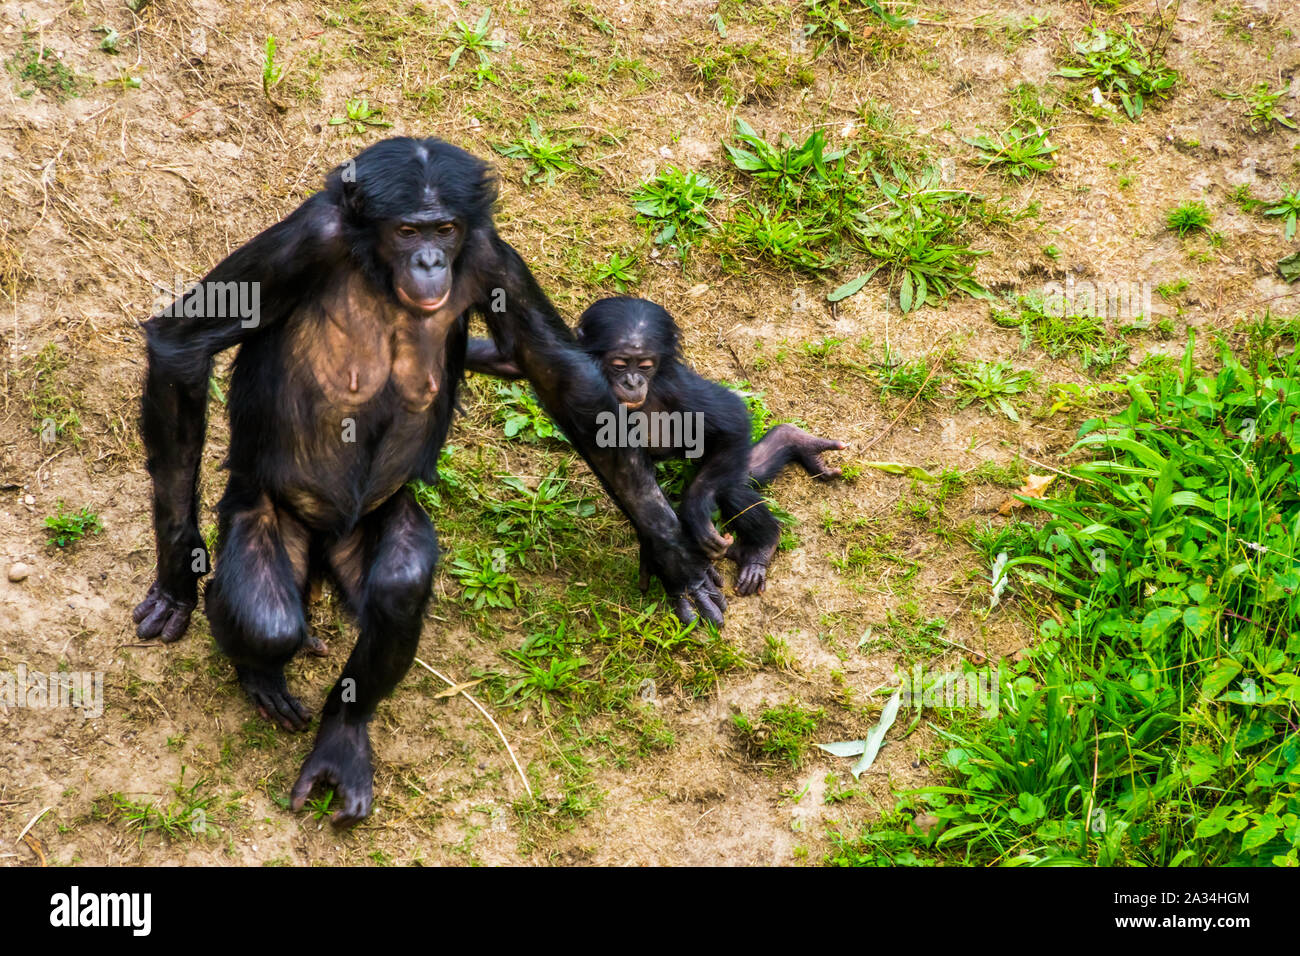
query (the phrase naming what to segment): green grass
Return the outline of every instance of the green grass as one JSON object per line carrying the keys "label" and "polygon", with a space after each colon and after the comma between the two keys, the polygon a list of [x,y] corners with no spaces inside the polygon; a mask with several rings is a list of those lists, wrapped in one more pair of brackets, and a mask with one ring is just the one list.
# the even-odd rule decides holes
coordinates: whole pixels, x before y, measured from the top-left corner
{"label": "green grass", "polygon": [[543,131],[535,118],[528,117],[528,135],[520,137],[509,143],[499,144],[493,147],[501,154],[509,158],[521,160],[525,162],[524,181],[527,185],[545,180],[547,185],[553,185],[557,177],[581,168],[573,156],[584,143],[578,139],[555,140]]}
{"label": "green grass", "polygon": [[1263,215],[1283,218],[1285,240],[1290,241],[1295,237],[1297,229],[1297,219],[1300,214],[1300,189],[1294,189],[1284,193],[1276,205],[1262,209]]}
{"label": "green grass", "polygon": [[23,84],[31,85],[18,91],[20,96],[27,97],[37,91],[41,91],[60,103],[81,94],[88,81],[65,65],[53,49],[38,45],[38,36],[35,32],[23,31],[20,48],[6,62],[6,68]]}
{"label": "green grass", "polygon": [[970,248],[961,238],[977,199],[970,192],[944,187],[937,166],[927,166],[915,172],[899,161],[884,162],[881,154],[859,142],[831,150],[824,130],[816,129],[799,144],[784,135],[774,145],[742,120],[736,119],[735,143],[724,144],[730,160],[748,188],[723,231],[727,255],[738,260],[757,259],[805,273],[824,274],[866,256],[875,262],[863,273],[840,286],[827,297],[834,302],[857,292],[880,271],[887,276],[902,311],[909,312],[954,293],[983,297],[988,294],[973,277],[973,260],[983,253]]}
{"label": "green grass", "polygon": [[70,382],[69,370],[71,363],[69,355],[51,341],[38,353],[25,362],[29,380],[28,390],[25,396],[34,420],[31,428],[47,443],[55,439],[64,439],[80,445],[82,424],[78,409],[82,399],[81,393]]}
{"label": "green grass", "polygon": [[656,245],[675,244],[678,248],[680,257],[684,259],[695,242],[713,228],[710,220],[709,205],[724,199],[723,193],[707,178],[693,171],[683,171],[674,166],[668,166],[654,177],[636,188],[631,196],[634,209],[642,219],[655,227],[654,240]]}
{"label": "green grass", "polygon": [[1087,37],[1073,45],[1073,63],[1062,68],[1057,75],[1086,81],[1102,93],[1118,99],[1130,120],[1135,121],[1140,118],[1148,102],[1167,97],[1179,81],[1179,74],[1163,62],[1162,43],[1168,39],[1162,24],[1157,42],[1151,48],[1145,45],[1131,26],[1125,25],[1123,35],[1104,29],[1091,28]]}
{"label": "green grass", "polygon": [[[888,858],[985,864],[1291,865],[1300,851],[1300,738],[1294,720],[1295,669],[1300,656],[1300,496],[1295,471],[1300,455],[1300,371],[1295,353],[1281,357],[1271,341],[1256,339],[1245,359],[1221,349],[1219,372],[1201,373],[1193,363],[1190,342],[1183,361],[1140,384],[1127,408],[1083,424],[1076,448],[1090,459],[1070,469],[1074,482],[1058,479],[1052,497],[1028,502],[1044,519],[977,533],[982,553],[1006,550],[1014,600],[1037,619],[1038,642],[1023,662],[1003,664],[995,718],[941,732],[951,781],[903,794],[893,816],[855,836],[840,835],[828,862],[868,866]],[[927,835],[898,825],[905,813],[925,812],[940,821]]]}
{"label": "green grass", "polygon": [[1013,421],[1019,422],[1019,416],[1011,400],[1013,396],[1026,392],[1034,385],[1035,375],[1031,370],[1016,370],[1007,362],[977,361],[957,364],[952,378],[960,393],[958,407],[963,408],[978,400],[990,412],[1000,411]]}
{"label": "green grass", "polygon": [[327,123],[331,126],[343,126],[354,135],[363,135],[369,128],[390,128],[392,123],[382,119],[383,108],[378,106],[372,107],[365,97],[354,99],[348,99],[345,104],[345,115],[332,117]]}
{"label": "green grass", "polygon": [[447,566],[448,573],[463,587],[462,599],[476,610],[487,608],[514,609],[519,597],[518,584],[514,577],[505,571],[504,553],[492,554],[481,551],[476,551],[471,554],[454,558]]}
{"label": "green grass", "polygon": [[506,438],[533,442],[546,439],[568,440],[541,407],[530,386],[525,382],[502,382],[495,385],[496,395],[500,401],[495,414],[496,419],[502,426]]}
{"label": "green grass", "polygon": [[45,518],[44,525],[50,535],[47,539],[47,545],[62,548],[68,547],[89,536],[99,534],[104,529],[99,516],[87,507],[75,512],[67,511],[63,499],[58,499],[56,514]]}
{"label": "green grass", "polygon": [[1278,102],[1291,91],[1288,85],[1272,91],[1267,83],[1259,83],[1245,93],[1232,93],[1216,92],[1225,99],[1244,101],[1246,108],[1245,117],[1250,130],[1255,133],[1268,132],[1276,124],[1291,130],[1298,130],[1297,123],[1276,107]]}
{"label": "green grass", "polygon": [[593,285],[605,285],[612,284],[620,294],[626,293],[631,286],[639,282],[641,275],[636,267],[636,256],[630,253],[625,256],[614,250],[604,263],[593,266],[587,278]]}
{"label": "green grass", "polygon": [[964,141],[977,148],[978,152],[975,162],[980,165],[991,168],[1017,179],[1027,179],[1040,172],[1050,171],[1055,165],[1055,160],[1050,156],[1059,148],[1048,141],[1048,131],[1036,125],[1027,124],[1011,126],[1003,132],[969,138]]}
{"label": "green grass", "polygon": [[472,27],[463,21],[457,20],[452,28],[454,47],[447,63],[453,70],[464,53],[470,51],[477,55],[480,67],[487,66],[489,62],[488,51],[499,51],[505,47],[505,41],[490,39],[490,22],[492,11],[489,7]]}
{"label": "green grass", "polygon": [[1169,229],[1177,233],[1182,239],[1190,234],[1207,231],[1212,221],[1212,215],[1206,205],[1199,201],[1191,201],[1182,204],[1170,210],[1166,215],[1166,224]]}
{"label": "green grass", "polygon": [[732,715],[733,729],[742,744],[754,758],[763,761],[773,758],[787,762],[791,768],[796,769],[801,766],[812,739],[825,715],[821,708],[807,708],[794,699],[786,703],[764,709],[755,717],[751,718],[739,712]]}
{"label": "green grass", "polygon": [[213,810],[212,805],[218,796],[214,793],[204,793],[211,781],[204,776],[188,787],[184,783],[186,768],[182,766],[179,780],[171,785],[173,796],[166,800],[145,801],[132,799],[119,792],[102,796],[94,802],[93,816],[110,821],[121,821],[127,829],[138,832],[141,845],[149,834],[157,834],[171,841],[202,838],[219,833],[220,829],[209,818]]}

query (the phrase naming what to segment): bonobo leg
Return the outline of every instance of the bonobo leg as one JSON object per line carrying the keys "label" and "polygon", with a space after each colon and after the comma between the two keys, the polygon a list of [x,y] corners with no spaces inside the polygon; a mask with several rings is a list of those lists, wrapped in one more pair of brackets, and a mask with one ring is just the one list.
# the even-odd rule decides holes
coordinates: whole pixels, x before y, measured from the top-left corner
{"label": "bonobo leg", "polygon": [[275,507],[264,493],[247,492],[232,483],[218,508],[221,548],[213,580],[206,590],[205,605],[213,636],[221,650],[233,660],[241,685],[261,715],[290,730],[304,730],[311,717],[298,699],[288,692],[283,668],[306,641],[307,628],[303,607],[307,578],[308,530],[285,509]]}
{"label": "bonobo leg", "polygon": [[292,791],[292,808],[301,810],[316,783],[335,788],[339,803],[331,822],[338,827],[352,826],[370,813],[373,796],[373,767],[368,725],[379,702],[393,690],[409,668],[416,652],[439,551],[433,526],[408,489],[402,489],[368,517],[359,530],[330,549],[330,564],[350,603],[358,612],[360,635],[339,679],[326,700],[315,744]]}
{"label": "bonobo leg", "polygon": [[841,469],[829,466],[821,459],[821,453],[831,450],[842,450],[848,447],[844,442],[816,437],[792,425],[782,424],[771,429],[750,450],[750,476],[760,486],[770,483],[788,463],[798,462],[811,477],[827,480],[840,476]]}
{"label": "bonobo leg", "polygon": [[736,592],[743,596],[761,593],[765,588],[766,572],[776,552],[780,538],[779,524],[763,502],[762,496],[751,487],[738,485],[723,490],[718,497],[723,529],[734,534],[735,543],[727,550],[727,555],[737,566]]}

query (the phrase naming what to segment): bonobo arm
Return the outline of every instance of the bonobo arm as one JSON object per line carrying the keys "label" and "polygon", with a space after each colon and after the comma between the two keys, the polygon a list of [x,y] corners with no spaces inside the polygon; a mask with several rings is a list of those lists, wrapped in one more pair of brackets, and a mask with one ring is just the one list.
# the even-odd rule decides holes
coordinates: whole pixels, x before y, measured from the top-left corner
{"label": "bonobo arm", "polygon": [[197,599],[197,581],[209,565],[197,523],[199,470],[205,436],[208,389],[213,355],[261,332],[285,319],[299,299],[346,257],[337,208],[329,195],[321,192],[307,201],[288,217],[255,237],[218,264],[202,281],[144,324],[148,354],[148,370],[142,402],[141,429],[154,490],[153,503],[157,566],[155,581],[134,614],[138,636],[173,641],[183,636]]}
{"label": "bonobo arm", "polygon": [[523,377],[523,373],[518,364],[504,357],[492,340],[472,337],[468,343],[465,370],[506,379],[518,379]]}
{"label": "bonobo arm", "polygon": [[720,627],[726,603],[707,558],[683,530],[674,511],[657,484],[651,460],[644,449],[600,448],[596,441],[599,412],[616,413],[617,403],[599,367],[585,354],[516,251],[493,231],[476,237],[483,267],[481,309],[501,354],[512,357],[534,387],[544,409],[569,438],[636,529],[644,560],[661,579],[679,618],[688,623],[698,614]]}

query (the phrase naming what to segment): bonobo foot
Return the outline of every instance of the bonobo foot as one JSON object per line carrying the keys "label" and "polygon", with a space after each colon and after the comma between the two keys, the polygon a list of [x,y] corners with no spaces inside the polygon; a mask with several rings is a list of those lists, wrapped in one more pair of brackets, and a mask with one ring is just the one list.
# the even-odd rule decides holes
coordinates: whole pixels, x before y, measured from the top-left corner
{"label": "bonobo foot", "polygon": [[767,567],[765,563],[756,561],[738,566],[735,590],[738,595],[747,596],[763,592],[765,588]]}
{"label": "bonobo foot", "polygon": [[137,625],[137,636],[144,640],[157,638],[167,644],[180,639],[185,633],[196,605],[196,601],[179,598],[167,592],[156,579],[143,601],[134,608],[133,620]]}
{"label": "bonobo foot", "polygon": [[326,657],[330,656],[330,651],[328,646],[322,639],[315,635],[308,635],[299,651],[299,654],[317,657]]}
{"label": "bonobo foot", "polygon": [[765,547],[747,548],[733,547],[726,556],[735,563],[737,568],[737,576],[735,590],[738,595],[747,596],[761,593],[765,590],[767,570],[776,553],[777,544]]}
{"label": "bonobo foot", "polygon": [[366,722],[349,723],[336,715],[323,718],[314,746],[304,763],[300,775],[291,792],[292,810],[301,811],[316,784],[332,787],[335,792],[337,809],[330,821],[337,828],[351,827],[369,815],[373,800],[373,774],[372,751]]}
{"label": "bonobo foot", "polygon": [[310,722],[310,714],[299,700],[290,693],[282,670],[262,670],[236,664],[236,671],[241,685],[262,717],[278,724],[286,730],[299,731],[306,729]]}
{"label": "bonobo foot", "polygon": [[845,442],[821,438],[802,432],[794,441],[797,459],[806,472],[816,479],[828,481],[842,476],[842,468],[827,465],[821,457],[822,453],[833,450],[844,450],[848,447]]}

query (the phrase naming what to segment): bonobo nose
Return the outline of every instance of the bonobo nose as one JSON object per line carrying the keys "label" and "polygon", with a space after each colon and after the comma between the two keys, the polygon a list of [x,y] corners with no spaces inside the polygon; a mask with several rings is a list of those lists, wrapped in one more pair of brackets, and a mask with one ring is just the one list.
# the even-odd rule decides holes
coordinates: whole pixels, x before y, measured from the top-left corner
{"label": "bonobo nose", "polygon": [[413,259],[413,263],[418,270],[431,271],[445,267],[447,258],[441,249],[423,249],[416,252]]}

